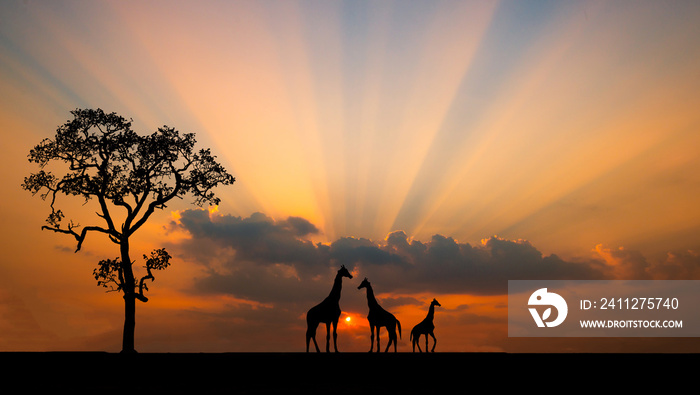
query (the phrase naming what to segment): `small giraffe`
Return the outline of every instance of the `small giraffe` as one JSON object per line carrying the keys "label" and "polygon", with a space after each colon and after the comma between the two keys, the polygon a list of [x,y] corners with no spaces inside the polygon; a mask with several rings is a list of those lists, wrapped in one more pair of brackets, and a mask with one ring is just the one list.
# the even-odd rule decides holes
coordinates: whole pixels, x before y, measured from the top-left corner
{"label": "small giraffe", "polygon": [[435,336],[433,332],[435,327],[433,323],[434,314],[434,310],[435,306],[441,306],[437,300],[434,298],[430,305],[428,314],[425,319],[418,324],[414,326],[412,330],[410,335],[410,339],[412,339],[413,351],[414,353],[417,345],[419,350],[421,353],[422,351],[419,344],[419,339],[421,335],[425,335],[426,343],[426,353],[428,350],[428,334],[434,339],[434,343],[431,352],[435,352],[434,351],[436,344],[436,340]]}
{"label": "small giraffe", "polygon": [[345,277],[352,279],[353,277],[343,265],[338,271],[331,291],[328,297],[319,304],[311,308],[307,313],[306,352],[309,352],[309,345],[312,338],[317,352],[321,352],[320,351],[315,338],[317,326],[322,322],[326,324],[327,333],[326,342],[326,352],[329,352],[330,342],[330,327],[333,326],[333,339],[335,352],[338,352],[336,341],[337,341],[337,326],[341,311],[339,304],[342,286],[342,278]]}
{"label": "small giraffe", "polygon": [[385,350],[386,353],[393,342],[394,346],[394,351],[397,352],[397,343],[396,328],[398,325],[399,336],[401,336],[401,329],[400,322],[396,319],[394,315],[385,310],[378,304],[369,281],[366,277],[357,289],[366,288],[369,312],[367,317],[370,325],[371,335],[371,347],[369,352],[373,352],[374,342],[374,331],[376,326],[377,348],[377,352],[380,352],[380,342],[379,333],[382,326],[386,327],[389,337],[389,342]]}

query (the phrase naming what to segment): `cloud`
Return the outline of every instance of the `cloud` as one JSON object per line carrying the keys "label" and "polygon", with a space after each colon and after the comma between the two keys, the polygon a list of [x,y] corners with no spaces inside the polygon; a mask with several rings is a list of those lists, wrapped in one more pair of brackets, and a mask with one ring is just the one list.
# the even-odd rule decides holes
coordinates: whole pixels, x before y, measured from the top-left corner
{"label": "cloud", "polygon": [[616,249],[612,249],[599,244],[594,248],[594,252],[604,260],[609,268],[614,271],[616,278],[627,279],[652,279],[661,280],[700,279],[700,253],[692,250],[677,252],[670,252],[666,254],[665,258],[657,262],[651,262],[644,256],[639,251],[629,250],[622,247]]}
{"label": "cloud", "polygon": [[[204,293],[223,293],[264,303],[272,302],[309,303],[328,292],[332,277],[340,265],[344,265],[361,278],[368,277],[379,292],[414,293],[457,293],[481,295],[506,294],[508,280],[539,279],[604,279],[634,275],[644,278],[650,276],[642,256],[596,247],[596,255],[586,259],[565,260],[555,255],[545,255],[526,240],[509,240],[493,236],[475,245],[459,242],[452,237],[436,234],[427,242],[413,240],[403,231],[392,232],[382,242],[364,238],[342,237],[328,244],[310,242],[308,238],[319,233],[319,229],[307,220],[298,217],[276,220],[261,213],[255,213],[246,218],[211,214],[204,210],[184,210],[171,226],[191,235],[172,247],[189,259],[205,266],[207,275],[196,280],[196,291]],[[665,268],[657,270],[671,276],[672,270]]]}
{"label": "cloud", "polygon": [[386,245],[376,244],[375,248],[398,255],[401,263],[389,268],[380,267],[362,262],[358,263],[391,290],[402,292],[428,292],[485,294],[502,294],[507,293],[507,280],[540,279],[600,279],[608,277],[603,264],[599,261],[593,260],[578,262],[565,261],[555,255],[545,256],[527,241],[519,240],[514,241],[493,237],[483,240],[479,246],[459,242],[452,238],[437,234],[433,236],[429,242],[411,241],[403,231],[395,231],[386,238]]}
{"label": "cloud", "polygon": [[188,252],[206,262],[223,249],[231,249],[235,251],[236,261],[249,261],[264,265],[283,264],[294,265],[298,270],[310,266],[316,266],[327,259],[327,248],[322,245],[315,245],[303,237],[318,233],[317,227],[304,219],[293,216],[283,221],[277,221],[261,213],[255,213],[247,218],[229,216],[214,216],[203,210],[187,210],[180,213],[180,218],[172,226],[179,226],[188,232],[192,237],[182,245]]}
{"label": "cloud", "polygon": [[627,250],[622,247],[615,249],[608,248],[599,243],[594,249],[595,253],[599,256],[617,273],[617,277],[627,279],[651,279],[652,277],[648,270],[650,266],[645,257],[638,251]]}

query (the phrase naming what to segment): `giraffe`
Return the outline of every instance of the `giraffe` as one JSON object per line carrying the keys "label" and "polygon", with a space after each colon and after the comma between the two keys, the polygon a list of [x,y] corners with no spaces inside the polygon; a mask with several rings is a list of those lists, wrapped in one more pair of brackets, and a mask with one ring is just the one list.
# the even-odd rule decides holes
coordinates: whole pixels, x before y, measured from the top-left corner
{"label": "giraffe", "polygon": [[371,285],[366,277],[357,289],[366,288],[369,312],[367,317],[370,325],[371,335],[371,347],[369,352],[373,352],[374,342],[374,331],[376,326],[377,348],[377,352],[380,352],[380,344],[379,333],[382,326],[386,327],[389,337],[389,342],[384,352],[388,352],[389,348],[393,341],[395,353],[397,350],[397,343],[396,328],[398,325],[399,337],[401,334],[401,329],[400,322],[396,319],[394,315],[385,310],[380,306],[375,298]]}
{"label": "giraffe", "polygon": [[320,351],[315,338],[317,326],[322,322],[326,324],[327,333],[326,342],[326,352],[329,352],[330,342],[330,327],[333,326],[333,339],[335,352],[338,352],[337,345],[337,326],[341,311],[339,304],[342,286],[342,278],[345,277],[352,279],[353,277],[343,265],[338,271],[330,294],[319,304],[311,308],[307,313],[306,352],[309,352],[309,345],[312,338],[317,352],[321,352]]}
{"label": "giraffe", "polygon": [[434,351],[436,344],[436,340],[435,336],[433,332],[435,328],[433,322],[434,314],[434,310],[435,306],[441,306],[437,300],[434,298],[430,305],[428,313],[425,319],[413,327],[409,338],[412,339],[413,351],[414,353],[416,345],[421,353],[422,351],[418,343],[421,335],[425,335],[426,341],[426,353],[428,350],[428,334],[434,339],[434,343],[431,352],[435,352]]}

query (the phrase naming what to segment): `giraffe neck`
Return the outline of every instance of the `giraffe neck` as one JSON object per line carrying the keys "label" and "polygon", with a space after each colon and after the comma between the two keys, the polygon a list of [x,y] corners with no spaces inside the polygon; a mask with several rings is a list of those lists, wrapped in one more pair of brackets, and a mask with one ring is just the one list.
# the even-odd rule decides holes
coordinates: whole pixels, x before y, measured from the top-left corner
{"label": "giraffe neck", "polygon": [[427,315],[426,319],[430,321],[433,321],[434,315],[434,306],[432,303],[429,308],[429,311]]}
{"label": "giraffe neck", "polygon": [[341,296],[342,282],[342,276],[338,273],[335,278],[333,286],[331,291],[329,295],[329,298],[336,300],[340,301],[339,300]]}
{"label": "giraffe neck", "polygon": [[372,307],[374,306],[378,306],[378,302],[377,302],[372,289],[371,286],[367,286],[366,288],[367,292],[367,296],[368,306]]}

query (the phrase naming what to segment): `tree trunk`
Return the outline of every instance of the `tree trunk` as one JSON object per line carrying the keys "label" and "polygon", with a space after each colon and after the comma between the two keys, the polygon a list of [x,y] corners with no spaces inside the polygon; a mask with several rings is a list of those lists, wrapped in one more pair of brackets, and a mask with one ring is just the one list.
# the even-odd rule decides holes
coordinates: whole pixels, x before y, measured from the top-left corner
{"label": "tree trunk", "polygon": [[135,281],[132,268],[132,265],[129,254],[129,242],[128,237],[124,237],[121,241],[120,245],[122,270],[124,278],[123,290],[124,294],[125,308],[125,314],[123,334],[122,353],[135,353],[135,321]]}
{"label": "tree trunk", "polygon": [[121,353],[135,353],[136,351],[134,347],[135,327],[135,298],[133,292],[124,295],[125,307],[125,313],[123,335],[122,349]]}

